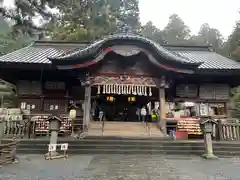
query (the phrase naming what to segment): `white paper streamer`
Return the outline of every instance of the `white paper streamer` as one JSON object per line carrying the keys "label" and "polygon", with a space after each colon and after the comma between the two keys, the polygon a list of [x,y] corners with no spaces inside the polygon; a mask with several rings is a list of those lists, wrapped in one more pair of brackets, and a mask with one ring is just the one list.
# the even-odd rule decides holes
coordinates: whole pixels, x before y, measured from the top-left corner
{"label": "white paper streamer", "polygon": [[117,94],[121,95],[119,94],[121,94],[121,89],[120,85],[117,85]]}
{"label": "white paper streamer", "polygon": [[123,94],[123,87],[124,87],[122,83],[121,85],[121,89],[120,87],[121,91],[121,94]]}
{"label": "white paper streamer", "polygon": [[133,86],[133,90],[132,93],[133,95],[137,95],[137,87],[135,86]]}
{"label": "white paper streamer", "polygon": [[127,94],[127,85],[124,85],[124,94]]}
{"label": "white paper streamer", "polygon": [[97,94],[100,94],[101,93],[101,89],[100,85],[98,85],[98,89]]}
{"label": "white paper streamer", "polygon": [[149,87],[149,96],[152,96],[151,87]]}
{"label": "white paper streamer", "polygon": [[110,84],[110,93],[113,94],[113,84]]}
{"label": "white paper streamer", "polygon": [[103,85],[103,94],[107,93],[106,92],[106,85]]}
{"label": "white paper streamer", "polygon": [[148,87],[144,86],[144,96],[147,96],[147,88]]}
{"label": "white paper streamer", "polygon": [[113,94],[116,94],[116,85],[114,83],[113,88]]}
{"label": "white paper streamer", "polygon": [[110,85],[106,84],[106,94],[109,94],[109,86]]}

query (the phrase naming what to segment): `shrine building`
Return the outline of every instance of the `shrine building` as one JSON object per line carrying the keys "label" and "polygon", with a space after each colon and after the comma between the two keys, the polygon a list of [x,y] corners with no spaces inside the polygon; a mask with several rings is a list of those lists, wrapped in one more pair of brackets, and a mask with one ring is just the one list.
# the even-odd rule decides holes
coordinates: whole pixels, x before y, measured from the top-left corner
{"label": "shrine building", "polygon": [[[87,125],[98,121],[99,111],[103,110],[105,115],[105,123],[117,122],[124,124],[130,123],[141,124],[136,114],[137,109],[144,107],[151,113],[153,109],[160,109],[160,119],[166,121],[186,119],[198,119],[198,117],[207,115],[216,118],[222,118],[230,116],[229,111],[229,107],[230,88],[238,85],[240,76],[240,63],[217,54],[212,47],[208,46],[166,45],[160,45],[151,40],[141,36],[126,34],[115,34],[93,42],[42,41],[36,41],[27,47],[15,51],[0,57],[0,78],[16,85],[19,99],[19,108],[24,109],[30,109],[32,114],[43,114],[52,110],[58,111],[59,114],[68,114],[69,103],[81,104],[85,111],[82,124]],[[195,133],[195,129],[190,132]],[[181,128],[185,128],[183,124]]]}

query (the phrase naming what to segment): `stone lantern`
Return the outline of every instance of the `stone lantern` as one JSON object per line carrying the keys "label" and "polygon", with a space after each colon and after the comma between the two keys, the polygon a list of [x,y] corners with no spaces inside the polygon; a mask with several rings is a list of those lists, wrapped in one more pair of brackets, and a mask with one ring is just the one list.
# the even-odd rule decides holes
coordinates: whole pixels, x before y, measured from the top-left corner
{"label": "stone lantern", "polygon": [[202,118],[201,118],[200,122],[200,126],[202,133],[203,131],[204,137],[204,142],[205,150],[205,154],[201,155],[205,158],[208,159],[217,159],[217,158],[213,153],[212,140],[212,136],[214,124],[217,124],[216,120],[215,122],[211,117],[204,117]]}
{"label": "stone lantern", "polygon": [[[56,145],[57,143],[58,136],[58,132],[59,132],[62,121],[58,116],[52,115],[45,121],[49,121],[49,129],[51,133],[50,142],[49,144],[52,145],[52,144]],[[52,150],[51,155],[48,152],[46,156],[54,156],[58,155],[59,154],[55,151],[53,151]]]}

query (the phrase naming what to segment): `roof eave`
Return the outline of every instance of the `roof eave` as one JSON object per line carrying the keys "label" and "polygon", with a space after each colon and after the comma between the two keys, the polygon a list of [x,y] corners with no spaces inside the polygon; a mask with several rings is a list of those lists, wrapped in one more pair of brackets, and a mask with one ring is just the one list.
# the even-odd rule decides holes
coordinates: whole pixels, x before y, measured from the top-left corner
{"label": "roof eave", "polygon": [[55,57],[53,57],[49,58],[49,60],[57,62],[58,61],[62,61],[67,60],[67,61],[79,59],[83,58],[87,56],[91,56],[98,53],[105,48],[111,48],[112,45],[117,41],[117,42],[121,41],[121,44],[125,45],[126,44],[136,45],[136,41],[141,44],[146,46],[146,45],[151,49],[155,51],[158,55],[163,57],[163,58],[168,60],[179,64],[188,65],[199,66],[199,63],[191,62],[186,62],[189,60],[184,57],[178,56],[152,41],[141,36],[118,35],[113,35],[101,40],[95,42],[86,47],[87,48],[77,50],[71,53],[71,54]]}

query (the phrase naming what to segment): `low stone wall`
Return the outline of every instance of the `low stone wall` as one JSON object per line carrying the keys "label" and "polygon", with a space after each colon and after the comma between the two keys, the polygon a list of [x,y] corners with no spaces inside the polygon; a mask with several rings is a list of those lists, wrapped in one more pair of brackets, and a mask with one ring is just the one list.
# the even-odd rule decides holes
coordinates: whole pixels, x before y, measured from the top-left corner
{"label": "low stone wall", "polygon": [[16,149],[18,142],[19,141],[14,140],[11,140],[7,141],[2,141],[0,144],[0,165],[10,164],[11,163],[15,161],[16,157]]}

